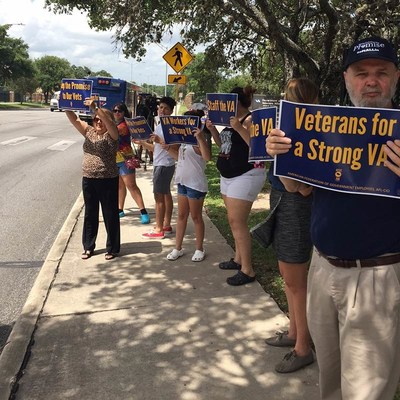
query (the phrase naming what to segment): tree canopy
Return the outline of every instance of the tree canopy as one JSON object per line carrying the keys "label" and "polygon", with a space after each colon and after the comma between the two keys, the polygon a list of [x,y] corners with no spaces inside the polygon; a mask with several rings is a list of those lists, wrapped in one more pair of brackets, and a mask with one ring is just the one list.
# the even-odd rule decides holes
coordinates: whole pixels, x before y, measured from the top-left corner
{"label": "tree canopy", "polygon": [[28,45],[21,40],[9,37],[7,32],[11,25],[0,25],[0,86],[4,85],[7,80],[16,80],[22,78],[32,78],[35,71],[32,61],[29,58],[28,49]]}
{"label": "tree canopy", "polygon": [[54,56],[44,56],[34,61],[38,70],[38,74],[37,78],[39,85],[42,89],[45,97],[45,101],[47,104],[49,94],[56,90],[60,90],[61,84],[62,79],[66,77],[65,74],[70,72],[70,64],[68,60],[64,59]]}
{"label": "tree canopy", "polygon": [[188,50],[199,44],[206,45],[205,53],[208,64],[232,68],[238,70],[248,69],[256,81],[263,82],[265,70],[268,76],[268,65],[264,65],[264,70],[257,65],[262,59],[268,59],[270,66],[275,68],[279,63],[280,69],[275,84],[282,88],[285,80],[292,76],[305,75],[320,84],[322,89],[322,97],[326,100],[337,101],[340,94],[338,79],[340,75],[343,52],[355,39],[367,34],[379,34],[393,41],[396,47],[399,43],[400,3],[396,0],[232,0],[172,0],[167,4],[159,0],[126,0],[122,1],[100,0],[46,0],[46,5],[56,12],[68,12],[75,8],[87,12],[90,26],[100,30],[116,29],[116,40],[122,43],[124,54],[140,59],[146,52],[146,44],[153,42],[160,42],[166,33],[172,33],[178,24],[181,28],[180,34]]}

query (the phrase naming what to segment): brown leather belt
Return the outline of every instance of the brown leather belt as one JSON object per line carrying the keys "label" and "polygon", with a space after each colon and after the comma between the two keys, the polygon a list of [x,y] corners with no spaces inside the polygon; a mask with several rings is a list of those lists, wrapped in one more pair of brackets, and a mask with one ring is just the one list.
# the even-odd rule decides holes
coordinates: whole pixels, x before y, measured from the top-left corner
{"label": "brown leather belt", "polygon": [[373,258],[367,259],[353,260],[349,260],[337,258],[330,257],[325,255],[319,251],[317,252],[324,258],[332,265],[336,267],[345,268],[357,268],[359,262],[360,267],[363,268],[373,267],[387,265],[395,264],[400,262],[400,253]]}

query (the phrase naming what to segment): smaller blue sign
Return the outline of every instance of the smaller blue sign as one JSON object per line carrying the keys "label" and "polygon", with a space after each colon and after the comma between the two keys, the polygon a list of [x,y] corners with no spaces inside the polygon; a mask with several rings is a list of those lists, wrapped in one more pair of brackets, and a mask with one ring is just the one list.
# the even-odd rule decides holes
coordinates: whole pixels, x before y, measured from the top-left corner
{"label": "smaller blue sign", "polygon": [[145,117],[141,116],[137,116],[139,117],[129,118],[125,118],[130,134],[132,139],[141,140],[148,140],[153,132],[147,121]]}
{"label": "smaller blue sign", "polygon": [[183,143],[191,145],[198,145],[197,140],[194,135],[194,130],[198,127],[199,123],[199,117],[195,116],[161,116],[160,121],[166,145],[167,144],[178,144]]}
{"label": "smaller blue sign", "polygon": [[59,104],[59,108],[65,110],[89,110],[89,107],[84,105],[84,101],[92,96],[92,88],[93,84],[92,80],[76,79],[62,79],[60,95]]}
{"label": "smaller blue sign", "polygon": [[264,161],[273,161],[274,158],[269,155],[266,151],[266,140],[270,130],[276,127],[276,121],[277,107],[270,107],[268,108],[263,108],[252,111],[252,121],[250,129],[249,162]]}
{"label": "smaller blue sign", "polygon": [[237,115],[237,103],[238,95],[235,93],[207,93],[206,97],[208,113],[208,117],[213,124],[217,125],[230,127],[230,118]]}

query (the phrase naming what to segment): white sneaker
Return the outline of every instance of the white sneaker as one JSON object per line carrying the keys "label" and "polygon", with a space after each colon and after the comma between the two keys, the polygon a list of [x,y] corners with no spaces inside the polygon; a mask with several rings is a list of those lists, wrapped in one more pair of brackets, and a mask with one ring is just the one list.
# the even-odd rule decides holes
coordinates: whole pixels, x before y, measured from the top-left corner
{"label": "white sneaker", "polygon": [[179,257],[183,256],[184,252],[182,248],[181,250],[174,249],[167,255],[167,259],[171,261],[177,260]]}
{"label": "white sneaker", "polygon": [[205,251],[197,250],[196,250],[192,257],[192,261],[197,262],[203,261],[205,257]]}

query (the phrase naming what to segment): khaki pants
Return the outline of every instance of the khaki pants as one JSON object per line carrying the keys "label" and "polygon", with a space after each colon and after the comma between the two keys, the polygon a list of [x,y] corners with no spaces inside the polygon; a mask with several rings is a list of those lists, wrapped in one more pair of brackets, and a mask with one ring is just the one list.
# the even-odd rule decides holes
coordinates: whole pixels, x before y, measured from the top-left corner
{"label": "khaki pants", "polygon": [[333,266],[314,249],[308,277],[307,315],[310,332],[315,345],[320,372],[320,390],[322,400],[392,400],[396,391],[400,376],[400,263],[391,265],[368,268],[340,268]]}

